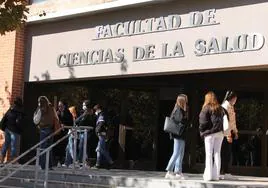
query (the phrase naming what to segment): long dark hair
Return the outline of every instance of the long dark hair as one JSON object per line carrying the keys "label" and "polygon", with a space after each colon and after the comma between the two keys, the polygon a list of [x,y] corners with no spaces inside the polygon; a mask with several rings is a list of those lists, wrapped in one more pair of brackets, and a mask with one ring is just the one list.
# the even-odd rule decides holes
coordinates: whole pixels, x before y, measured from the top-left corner
{"label": "long dark hair", "polygon": [[234,98],[238,96],[237,95],[236,92],[229,90],[228,90],[225,95],[223,102],[227,100],[228,101],[229,101]]}

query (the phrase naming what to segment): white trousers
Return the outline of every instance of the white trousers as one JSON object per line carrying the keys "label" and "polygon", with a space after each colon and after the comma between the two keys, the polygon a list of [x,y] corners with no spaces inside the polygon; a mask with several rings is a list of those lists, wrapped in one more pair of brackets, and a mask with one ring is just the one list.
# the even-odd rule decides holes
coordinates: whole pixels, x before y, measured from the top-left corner
{"label": "white trousers", "polygon": [[[204,138],[205,146],[206,161],[205,162],[205,169],[203,177],[205,181],[218,180],[219,180],[221,164],[221,147],[224,136],[223,137],[223,132],[218,132],[209,135]],[[214,161],[213,159],[214,157]]]}

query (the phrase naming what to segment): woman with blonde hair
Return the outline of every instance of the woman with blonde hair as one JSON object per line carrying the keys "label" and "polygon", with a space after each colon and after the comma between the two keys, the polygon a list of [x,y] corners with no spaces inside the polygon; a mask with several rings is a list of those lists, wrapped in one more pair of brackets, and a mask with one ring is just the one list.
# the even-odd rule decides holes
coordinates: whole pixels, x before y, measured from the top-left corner
{"label": "woman with blonde hair", "polygon": [[205,100],[201,111],[199,115],[199,129],[201,137],[204,138],[205,148],[206,159],[205,164],[205,169],[203,177],[204,181],[219,180],[221,164],[221,147],[223,139],[223,122],[224,110],[218,102],[216,96],[214,92],[210,91],[205,96]]}
{"label": "woman with blonde hair", "polygon": [[170,134],[171,139],[175,140],[174,141],[173,149],[173,153],[166,168],[167,173],[165,177],[166,178],[175,178],[184,179],[184,177],[182,173],[182,164],[184,155],[185,145],[185,129],[187,122],[186,112],[187,106],[187,96],[183,94],[182,94],[177,97],[177,98],[174,109],[173,110],[171,115],[171,119],[177,124],[182,125],[183,129],[181,135],[178,135]]}
{"label": "woman with blonde hair", "polygon": [[[63,165],[62,165],[63,167],[67,167],[72,164],[74,156],[74,145],[73,147],[74,138],[73,134],[70,134],[71,133],[72,130],[70,129],[69,128],[68,135],[69,133],[70,135],[68,139],[68,143],[65,150],[66,150],[65,155],[65,161]],[[70,108],[69,106],[69,110],[72,115],[73,120],[74,122],[77,117],[77,111],[75,106],[71,106]]]}
{"label": "woman with blonde hair", "polygon": [[77,111],[75,106],[71,106],[70,108],[69,106],[69,110],[72,115],[74,121],[77,117]]}

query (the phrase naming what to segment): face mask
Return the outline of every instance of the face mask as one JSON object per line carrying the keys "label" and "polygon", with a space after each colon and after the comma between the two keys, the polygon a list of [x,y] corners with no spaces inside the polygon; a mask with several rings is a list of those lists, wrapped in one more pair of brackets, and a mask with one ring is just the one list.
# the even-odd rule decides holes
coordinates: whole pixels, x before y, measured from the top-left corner
{"label": "face mask", "polygon": [[98,112],[96,110],[95,115],[98,115]]}
{"label": "face mask", "polygon": [[87,107],[83,105],[82,109],[85,110],[87,110]]}

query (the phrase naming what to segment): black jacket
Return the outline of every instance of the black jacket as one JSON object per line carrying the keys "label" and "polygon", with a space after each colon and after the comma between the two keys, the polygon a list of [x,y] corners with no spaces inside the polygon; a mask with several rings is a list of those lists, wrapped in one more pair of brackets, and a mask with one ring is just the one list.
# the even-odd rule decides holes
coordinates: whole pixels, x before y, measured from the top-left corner
{"label": "black jacket", "polygon": [[1,121],[2,130],[5,130],[5,128],[8,128],[9,130],[18,134],[20,134],[22,130],[24,116],[23,109],[19,107],[15,106],[13,106],[8,110],[4,116]]}
{"label": "black jacket", "polygon": [[73,119],[72,115],[69,110],[70,109],[65,108],[67,109],[65,109],[61,112],[62,111],[58,111],[57,114],[61,124],[64,124],[66,126],[73,126]]}
{"label": "black jacket", "polygon": [[107,127],[106,117],[104,113],[105,112],[101,112],[97,115],[96,122],[96,128],[95,130],[96,134],[104,132],[107,132],[107,128],[106,125]]}
{"label": "black jacket", "polygon": [[211,106],[205,106],[201,111],[199,115],[199,126],[200,136],[203,138],[208,135],[222,131],[223,131],[223,119],[224,111],[222,107],[220,105],[220,109],[214,112],[213,113],[210,107]]}
{"label": "black jacket", "polygon": [[86,126],[93,127],[94,129],[95,125],[95,119],[93,114],[91,114],[87,111],[86,110],[83,114],[78,117],[75,121],[75,125],[80,126]]}
{"label": "black jacket", "polygon": [[184,110],[180,108],[175,108],[175,109],[172,114],[171,117],[176,124],[184,125],[183,126],[183,131],[181,136],[179,136],[174,134],[170,134],[170,137],[173,138],[181,139],[185,139],[185,135],[187,127],[187,121],[186,114]]}

